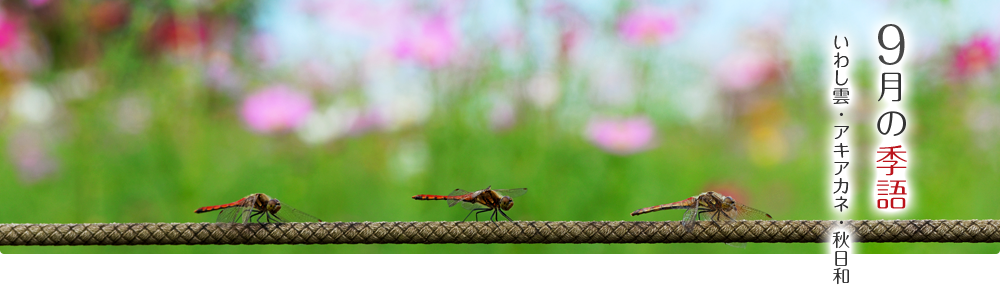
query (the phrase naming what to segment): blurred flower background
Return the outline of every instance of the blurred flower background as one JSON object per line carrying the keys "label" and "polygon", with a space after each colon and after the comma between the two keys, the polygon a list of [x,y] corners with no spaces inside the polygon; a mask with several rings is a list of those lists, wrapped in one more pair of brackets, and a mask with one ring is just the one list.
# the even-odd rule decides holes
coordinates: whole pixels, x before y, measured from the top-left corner
{"label": "blurred flower background", "polygon": [[[357,1],[72,1],[7,0],[0,5],[0,143],[5,149],[0,165],[1,223],[195,222],[215,220],[215,215],[195,215],[196,207],[230,202],[250,193],[263,192],[326,221],[415,221],[460,220],[467,213],[438,203],[411,200],[414,194],[448,194],[453,188],[530,188],[509,214],[517,220],[679,220],[682,211],[668,211],[637,217],[627,216],[634,209],[681,200],[710,189],[723,192],[778,219],[996,219],[1000,214],[995,196],[1000,175],[1000,83],[996,72],[1000,38],[1000,4],[984,1],[791,2],[745,3],[734,1]],[[874,122],[878,27],[897,20],[907,36],[904,66],[909,143],[912,203],[904,216],[886,217],[868,205],[873,180]],[[822,253],[827,249],[819,244],[751,244],[745,252],[722,245],[677,244],[669,245],[549,245],[9,247],[2,252],[54,252],[171,253],[175,252],[552,253]],[[850,211],[845,217],[834,216],[831,198],[833,115],[829,98],[834,35],[848,36],[853,100],[848,109],[855,181]],[[860,253],[994,253],[999,244],[864,244]],[[833,12],[839,9],[866,12],[853,16]]]}

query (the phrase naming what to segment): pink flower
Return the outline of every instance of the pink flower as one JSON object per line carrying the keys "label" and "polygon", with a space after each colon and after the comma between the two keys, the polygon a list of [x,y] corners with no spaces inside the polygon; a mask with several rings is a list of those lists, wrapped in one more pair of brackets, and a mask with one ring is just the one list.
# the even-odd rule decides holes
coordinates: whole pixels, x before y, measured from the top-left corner
{"label": "pink flower", "polygon": [[959,77],[966,77],[987,71],[993,67],[996,63],[998,54],[998,46],[995,40],[983,35],[977,35],[966,43],[960,46],[955,54],[953,65],[954,74]]}
{"label": "pink flower", "polygon": [[627,41],[634,44],[654,44],[662,42],[672,37],[676,33],[677,29],[676,18],[672,15],[656,8],[650,7],[641,7],[633,10],[624,16],[619,25],[618,29],[621,36]]}
{"label": "pink flower", "polygon": [[510,103],[505,101],[495,100],[494,105],[489,114],[489,118],[490,128],[496,131],[503,131],[512,127],[516,119],[516,113],[515,106]]}
{"label": "pink flower", "polygon": [[775,59],[768,55],[754,52],[743,52],[724,59],[719,65],[716,71],[716,75],[722,87],[730,91],[746,91],[751,90],[761,85],[770,79],[776,77],[781,66]]}
{"label": "pink flower", "polygon": [[395,43],[394,52],[397,58],[404,59],[414,60],[428,67],[437,68],[446,65],[456,53],[458,48],[458,42],[456,34],[452,27],[451,20],[443,16],[436,16],[428,19],[419,24],[415,32],[403,36]]}
{"label": "pink flower", "polygon": [[32,7],[39,7],[44,6],[51,2],[51,0],[27,0],[26,2]]}
{"label": "pink flower", "polygon": [[252,130],[259,133],[269,133],[285,131],[296,128],[304,122],[313,107],[310,97],[282,85],[274,85],[258,91],[248,96],[244,101],[241,112],[243,119]]}
{"label": "pink flower", "polygon": [[16,46],[18,38],[18,24],[9,15],[5,15],[1,10],[0,13],[0,53],[3,53]]}
{"label": "pink flower", "polygon": [[260,33],[253,36],[250,42],[250,50],[252,55],[259,62],[266,65],[273,65],[278,59],[280,55],[279,46],[274,37],[268,34]]}
{"label": "pink flower", "polygon": [[589,30],[589,25],[586,18],[580,12],[572,6],[561,1],[552,1],[545,7],[544,16],[555,20],[559,28],[559,41],[558,46],[560,59],[565,59],[569,57],[583,40],[586,34]]}
{"label": "pink flower", "polygon": [[586,130],[586,134],[590,141],[594,143],[601,148],[611,153],[621,155],[632,154],[652,148],[656,132],[651,120],[643,116],[624,119],[603,119],[599,118],[593,119],[588,123]]}
{"label": "pink flower", "polygon": [[22,130],[15,133],[8,144],[8,154],[22,181],[29,183],[38,181],[46,177],[55,172],[58,168],[57,160],[51,157],[46,151],[45,142],[40,131],[28,131]]}
{"label": "pink flower", "polygon": [[385,117],[385,111],[375,107],[369,107],[364,110],[360,111],[356,118],[351,122],[348,128],[348,135],[357,136],[363,135],[378,128],[386,122]]}
{"label": "pink flower", "polygon": [[506,51],[517,52],[523,49],[526,43],[525,38],[525,33],[520,31],[514,27],[508,27],[498,32],[495,38],[497,42],[498,47]]}
{"label": "pink flower", "polygon": [[209,57],[208,61],[204,69],[206,82],[210,86],[215,89],[228,93],[233,93],[241,89],[242,79],[239,72],[233,67],[233,60],[229,53],[224,51],[214,51]]}

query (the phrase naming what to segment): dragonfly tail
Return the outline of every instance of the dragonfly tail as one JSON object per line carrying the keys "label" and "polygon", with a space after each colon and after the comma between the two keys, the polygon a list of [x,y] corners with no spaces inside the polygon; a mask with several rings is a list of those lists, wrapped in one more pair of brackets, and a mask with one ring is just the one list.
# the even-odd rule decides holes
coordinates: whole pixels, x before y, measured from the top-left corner
{"label": "dragonfly tail", "polygon": [[446,200],[450,197],[449,196],[439,195],[416,195],[411,197],[414,199],[417,200]]}

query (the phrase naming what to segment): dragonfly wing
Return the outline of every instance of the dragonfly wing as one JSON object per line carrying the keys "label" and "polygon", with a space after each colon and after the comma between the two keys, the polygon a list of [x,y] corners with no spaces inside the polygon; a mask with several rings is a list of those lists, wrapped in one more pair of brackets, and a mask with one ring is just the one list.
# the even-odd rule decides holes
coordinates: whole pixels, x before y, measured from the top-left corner
{"label": "dragonfly wing", "polygon": [[282,206],[280,210],[274,214],[268,214],[269,218],[276,222],[288,223],[289,222],[321,222],[323,221],[313,216],[300,211],[294,208],[287,206]]}
{"label": "dragonfly wing", "polygon": [[696,207],[692,207],[686,209],[683,215],[682,222],[684,224],[688,225],[692,223],[697,220],[698,220],[699,215],[698,214],[698,208]]}
{"label": "dragonfly wing", "polygon": [[[458,188],[447,196],[453,196],[448,199],[448,206],[451,207],[461,204],[464,209],[471,210],[477,208],[481,208],[474,202],[476,197],[472,195],[475,193],[466,191],[459,189]],[[483,192],[479,192],[480,196]]]}
{"label": "dragonfly wing", "polygon": [[246,209],[239,207],[230,207],[221,210],[218,216],[216,221],[219,223],[246,223],[250,215],[250,209]]}
{"label": "dragonfly wing", "polygon": [[468,197],[464,196],[462,197],[454,197],[457,199],[448,199],[448,206],[451,207],[461,204],[463,208],[470,209],[465,205],[468,204],[475,204],[467,201]]}
{"label": "dragonfly wing", "polygon": [[[702,215],[704,220],[710,220],[723,222],[728,221],[735,221],[739,217],[740,211],[735,207],[729,210],[717,209],[713,211],[704,212]],[[738,248],[745,248],[747,243],[745,242],[726,242],[727,245]]]}
{"label": "dragonfly wing", "polygon": [[461,189],[456,189],[447,196],[460,196],[472,193]]}
{"label": "dragonfly wing", "polygon": [[[720,214],[723,219],[728,221],[751,220],[770,220],[772,216],[763,212],[746,206],[745,205],[735,204],[732,208],[725,211],[720,210]],[[737,248],[745,249],[747,246],[747,242],[727,242],[728,245]]]}
{"label": "dragonfly wing", "polygon": [[[772,219],[770,215],[759,210],[737,203],[733,205],[732,209],[726,211],[725,216],[731,220],[770,220]],[[725,243],[728,245],[738,248],[746,248],[747,242],[736,242],[734,243]]]}
{"label": "dragonfly wing", "polygon": [[515,189],[506,189],[494,190],[498,193],[503,196],[507,196],[512,198],[520,196],[525,194],[527,190],[527,188],[517,188]]}
{"label": "dragonfly wing", "polygon": [[770,215],[762,211],[740,204],[734,205],[734,210],[729,212],[734,220],[771,220],[772,218]]}
{"label": "dragonfly wing", "polygon": [[255,201],[255,197],[247,197],[241,204],[234,206],[222,209],[217,218],[217,222],[222,223],[247,223],[249,222],[254,210],[253,205]]}
{"label": "dragonfly wing", "polygon": [[682,220],[682,225],[685,225],[689,230],[693,227],[695,220],[703,220],[703,213],[701,213],[702,208],[698,204],[699,202],[697,198],[692,199],[694,200],[685,200],[688,206],[685,211]]}
{"label": "dragonfly wing", "polygon": [[[466,196],[472,193],[461,189],[456,189],[448,195],[446,196]],[[462,199],[448,199],[448,207],[452,207],[460,203]],[[467,197],[463,197],[461,198],[465,198]]]}

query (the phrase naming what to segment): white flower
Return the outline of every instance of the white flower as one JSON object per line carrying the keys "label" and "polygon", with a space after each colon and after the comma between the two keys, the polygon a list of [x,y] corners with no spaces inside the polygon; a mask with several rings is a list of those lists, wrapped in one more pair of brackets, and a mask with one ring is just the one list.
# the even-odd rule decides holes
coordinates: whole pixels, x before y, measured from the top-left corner
{"label": "white flower", "polygon": [[23,119],[30,123],[37,124],[45,123],[51,119],[55,109],[55,104],[53,99],[48,90],[34,84],[25,82],[15,86],[12,95],[11,110],[12,114],[19,118]]}

